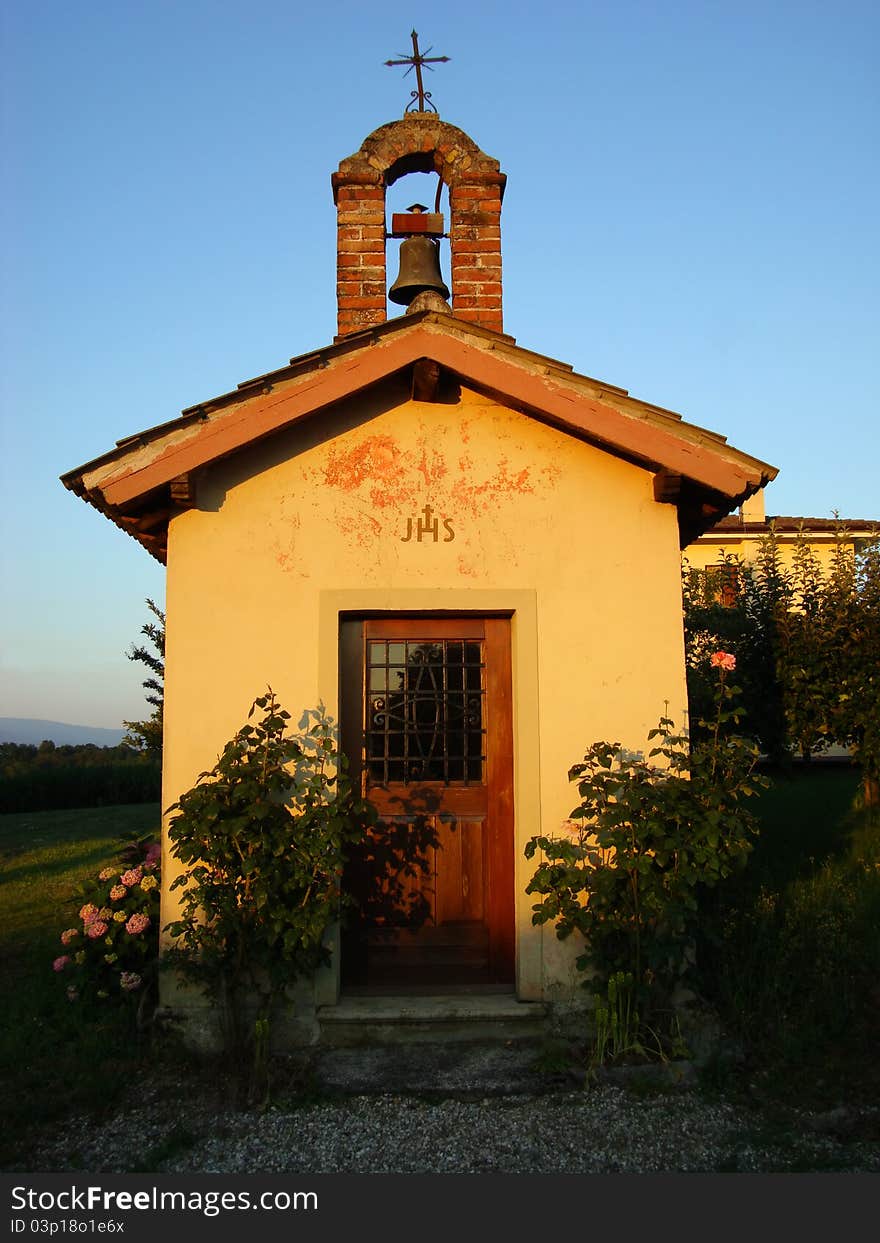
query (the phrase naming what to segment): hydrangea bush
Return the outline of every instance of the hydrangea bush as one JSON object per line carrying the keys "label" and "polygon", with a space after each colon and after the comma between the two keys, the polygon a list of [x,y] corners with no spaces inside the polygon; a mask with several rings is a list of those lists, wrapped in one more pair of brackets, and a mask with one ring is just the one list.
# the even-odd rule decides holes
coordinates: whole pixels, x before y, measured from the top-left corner
{"label": "hydrangea bush", "polygon": [[85,887],[81,894],[86,900],[79,910],[76,924],[60,933],[62,952],[53,961],[52,968],[64,982],[69,1000],[74,1003],[84,1001],[124,1002],[130,998],[142,1004],[155,981],[158,959],[160,846],[158,842],[139,842],[126,847],[121,861],[102,869],[95,880]]}

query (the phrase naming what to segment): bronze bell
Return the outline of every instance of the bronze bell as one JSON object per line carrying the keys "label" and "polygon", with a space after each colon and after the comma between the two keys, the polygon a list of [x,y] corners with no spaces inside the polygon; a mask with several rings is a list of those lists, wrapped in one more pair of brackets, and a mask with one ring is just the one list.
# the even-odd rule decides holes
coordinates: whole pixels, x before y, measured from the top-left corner
{"label": "bronze bell", "polygon": [[407,307],[420,292],[434,289],[446,301],[451,293],[441,277],[439,243],[428,236],[414,236],[402,241],[400,249],[400,271],[397,279],[389,290],[388,296],[391,301]]}

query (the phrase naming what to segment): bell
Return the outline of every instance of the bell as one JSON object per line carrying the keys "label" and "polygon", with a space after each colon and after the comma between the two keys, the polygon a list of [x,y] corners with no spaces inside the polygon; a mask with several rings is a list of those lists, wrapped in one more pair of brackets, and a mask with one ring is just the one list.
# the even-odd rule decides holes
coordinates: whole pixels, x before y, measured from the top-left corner
{"label": "bell", "polygon": [[439,244],[430,237],[418,236],[406,238],[400,245],[400,271],[397,279],[389,290],[388,296],[391,301],[407,307],[420,292],[435,290],[444,300],[448,300],[450,292],[442,278],[440,267]]}

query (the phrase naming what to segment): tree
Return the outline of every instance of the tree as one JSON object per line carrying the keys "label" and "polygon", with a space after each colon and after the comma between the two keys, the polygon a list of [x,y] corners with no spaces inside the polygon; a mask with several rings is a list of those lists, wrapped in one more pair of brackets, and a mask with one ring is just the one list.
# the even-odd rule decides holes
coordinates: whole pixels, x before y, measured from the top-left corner
{"label": "tree", "polygon": [[763,752],[778,762],[788,755],[788,742],[782,684],[778,676],[780,642],[779,621],[786,617],[791,604],[791,591],[772,529],[752,565],[726,554],[719,565],[706,571],[691,570],[685,561],[683,580],[684,620],[690,730],[695,742],[702,738],[701,722],[711,716],[716,677],[711,664],[712,654],[720,649],[733,653],[737,661],[737,680],[742,692],[742,708],[749,732],[758,739]]}
{"label": "tree", "polygon": [[850,748],[862,768],[865,802],[876,805],[880,794],[880,541],[854,545],[842,523],[838,525],[833,563],[824,572],[803,533],[799,537],[790,569],[782,563],[772,528],[753,565],[727,558],[722,571],[735,576],[736,594],[729,606],[721,602],[716,581],[685,569],[683,597],[692,737],[698,738],[709,685],[708,653],[722,645],[736,656],[748,729],[759,738],[763,751],[776,761],[795,750],[805,759],[831,744]]}
{"label": "tree", "polygon": [[827,735],[840,745],[850,746],[862,767],[865,805],[880,805],[880,542],[874,541],[852,552],[842,541],[838,541],[835,557],[821,604],[820,619],[822,685]]}
{"label": "tree", "polygon": [[128,732],[124,740],[127,745],[137,750],[160,756],[162,751],[163,727],[165,632],[165,614],[149,597],[146,602],[148,608],[156,619],[156,623],[147,621],[140,630],[150,644],[133,645],[126,654],[129,660],[143,663],[152,673],[142,684],[147,693],[145,698],[155,708],[149,718],[139,721],[122,721]]}

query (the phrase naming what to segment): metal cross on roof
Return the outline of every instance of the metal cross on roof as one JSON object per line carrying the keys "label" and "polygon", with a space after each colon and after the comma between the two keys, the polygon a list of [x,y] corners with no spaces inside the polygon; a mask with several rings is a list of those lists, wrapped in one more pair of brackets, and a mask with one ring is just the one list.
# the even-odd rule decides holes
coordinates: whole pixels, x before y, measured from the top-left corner
{"label": "metal cross on roof", "polygon": [[416,68],[417,90],[411,91],[411,99],[405,111],[409,111],[415,107],[420,112],[431,110],[437,113],[437,108],[431,101],[431,93],[424,89],[422,77],[422,65],[431,70],[434,63],[446,63],[451,59],[446,56],[430,57],[426,54],[433,49],[429,47],[424,54],[420,52],[417,33],[414,29],[411,33],[414,53],[410,56],[399,55],[402,59],[384,61],[386,66],[392,67],[407,64],[409,67],[403,77]]}

